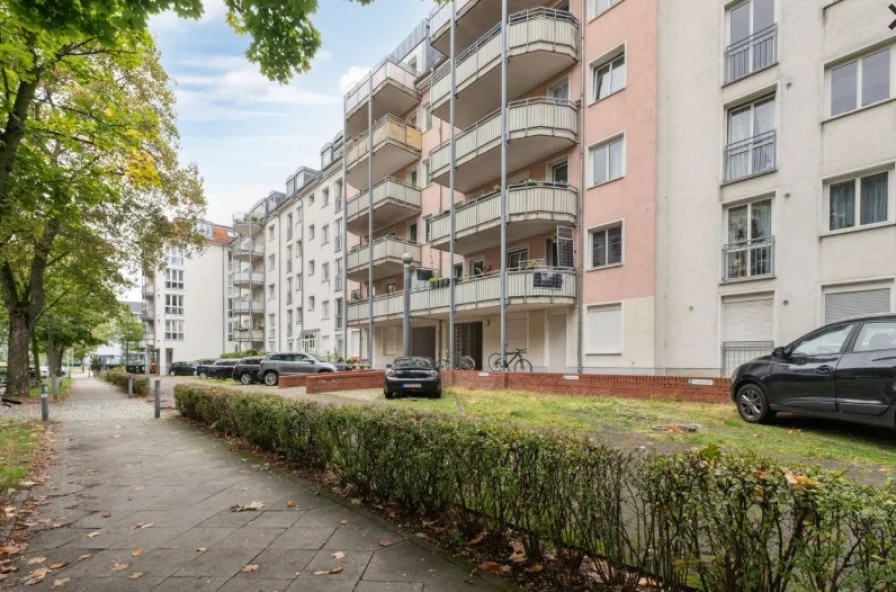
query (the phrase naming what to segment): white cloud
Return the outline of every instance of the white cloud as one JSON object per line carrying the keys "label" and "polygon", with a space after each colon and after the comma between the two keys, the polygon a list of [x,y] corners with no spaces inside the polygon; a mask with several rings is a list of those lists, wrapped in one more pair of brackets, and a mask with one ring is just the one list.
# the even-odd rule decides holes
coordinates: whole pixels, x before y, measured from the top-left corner
{"label": "white cloud", "polygon": [[177,99],[177,109],[178,119],[182,121],[198,121],[202,122],[215,121],[237,121],[258,118],[285,117],[286,114],[273,110],[269,111],[253,109],[238,108],[217,102],[204,92],[177,90],[175,94]]}
{"label": "white cloud", "polygon": [[343,95],[349,91],[352,87],[366,76],[370,69],[353,65],[339,78],[339,89]]}
{"label": "white cloud", "polygon": [[[186,25],[196,26],[197,20],[182,18],[173,11],[167,11],[150,18],[150,29],[155,33],[160,33],[179,28]],[[224,16],[226,9],[223,0],[203,0],[203,15],[198,19],[198,23],[203,25],[211,22],[224,23]]]}
{"label": "white cloud", "polygon": [[334,56],[333,52],[322,48],[315,54],[314,60],[322,62],[330,62]]}

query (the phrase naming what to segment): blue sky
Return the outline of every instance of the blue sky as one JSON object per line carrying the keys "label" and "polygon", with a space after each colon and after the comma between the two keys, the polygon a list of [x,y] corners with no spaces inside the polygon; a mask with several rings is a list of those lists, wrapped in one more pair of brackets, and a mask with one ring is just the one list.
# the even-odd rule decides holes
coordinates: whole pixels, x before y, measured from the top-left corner
{"label": "blue sky", "polygon": [[346,0],[319,0],[320,8],[312,20],[322,34],[323,45],[309,73],[296,77],[286,86],[265,80],[243,54],[248,41],[235,33],[225,24],[222,0],[204,0],[206,14],[199,21],[178,19],[175,14],[162,14],[150,22],[167,72],[176,80],[178,126],[181,134],[183,162],[198,162],[208,201],[207,217],[218,223],[230,224],[233,212],[246,209],[271,190],[284,190],[285,178],[301,164],[319,168],[320,148],[342,129],[342,98],[346,89],[399,44],[429,12],[433,4],[428,0],[377,0],[366,8]]}

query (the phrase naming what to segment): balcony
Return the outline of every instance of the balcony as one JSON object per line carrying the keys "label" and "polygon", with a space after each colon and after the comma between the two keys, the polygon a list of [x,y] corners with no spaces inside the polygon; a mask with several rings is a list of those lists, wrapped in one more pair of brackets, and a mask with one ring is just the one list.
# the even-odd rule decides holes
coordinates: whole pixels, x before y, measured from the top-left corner
{"label": "balcony", "polygon": [[[376,122],[373,131],[373,183],[380,181],[400,170],[405,168],[420,158],[422,143],[420,130],[391,115],[387,115]],[[366,189],[368,185],[368,133],[366,132],[350,140],[347,150],[347,182],[358,189]]]}
{"label": "balcony", "polygon": [[730,83],[774,64],[777,60],[776,50],[777,46],[777,25],[773,25],[755,34],[729,46],[726,51],[726,83]]}
{"label": "balcony", "polygon": [[245,329],[234,330],[233,333],[234,341],[243,342],[262,342],[264,339],[264,333],[263,329],[255,329],[251,330]]}
{"label": "balcony", "polygon": [[265,310],[265,303],[259,300],[241,299],[236,299],[233,303],[233,312],[236,314],[244,314],[263,315]]}
{"label": "balcony", "polygon": [[[404,253],[410,253],[412,257],[412,265],[420,266],[421,256],[421,248],[419,244],[413,243],[392,236],[388,236],[373,241],[373,254],[374,280],[397,275],[403,273],[403,266],[402,257]],[[367,282],[369,264],[368,245],[354,247],[348,254],[347,276],[350,281]]]}
{"label": "balcony", "polygon": [[145,299],[149,299],[154,298],[155,292],[155,288],[154,284],[144,284],[142,288],[142,295]]}
{"label": "balcony", "polygon": [[232,255],[234,260],[249,262],[260,259],[264,257],[264,248],[263,243],[252,241],[243,241],[239,244],[234,244]]}
{"label": "balcony", "polygon": [[[373,226],[375,230],[384,226],[391,225],[408,218],[418,216],[421,212],[421,191],[415,187],[392,178],[388,178],[373,186]],[[365,191],[347,202],[347,222],[349,231],[357,235],[366,237],[368,233],[368,218],[369,192]]]}
{"label": "balcony", "polygon": [[[507,204],[508,221],[507,238],[508,243],[555,231],[557,225],[576,225],[577,192],[566,184],[532,182],[508,187]],[[455,253],[466,255],[500,245],[500,223],[501,195],[498,191],[456,207],[455,224]],[[432,219],[432,249],[450,250],[450,221],[448,212]]]}
{"label": "balcony", "polygon": [[345,109],[346,125],[349,136],[357,136],[368,129],[368,102],[370,90],[368,79],[372,76],[373,103],[372,108],[374,121],[388,114],[400,116],[412,109],[420,100],[420,94],[416,89],[415,81],[419,73],[389,55],[372,72],[353,87],[345,96]]}
{"label": "balcony", "polygon": [[264,271],[239,271],[232,274],[234,288],[247,288],[264,286]]}
{"label": "balcony", "polygon": [[[493,25],[501,20],[501,2],[497,0],[456,0],[456,21],[455,34],[456,52],[468,47],[485,34]],[[450,36],[451,2],[446,2],[435,7],[430,13],[430,41],[432,45],[446,56],[450,54]],[[543,5],[544,1],[534,0],[513,0],[513,6],[515,10],[524,10],[533,8]]]}
{"label": "balcony", "polygon": [[261,232],[263,227],[261,217],[254,214],[239,213],[234,215],[233,220],[233,229],[236,234],[247,236],[252,236]]}
{"label": "balcony", "polygon": [[140,318],[144,321],[152,323],[155,319],[154,309],[142,308]]}
{"label": "balcony", "polygon": [[[508,34],[508,57],[507,91],[509,100],[516,99],[540,84],[553,79],[576,63],[578,56],[578,22],[568,11],[539,8],[517,13],[509,17]],[[457,127],[466,128],[485,116],[501,103],[501,22],[456,58],[456,84],[457,92],[455,119]],[[434,115],[446,121],[450,119],[450,60],[434,73],[430,96]]]}
{"label": "balcony", "polygon": [[[575,271],[546,268],[529,270],[508,271],[506,296],[509,304],[516,311],[575,305],[576,289]],[[455,291],[455,306],[459,317],[495,314],[499,310],[500,288],[500,274],[495,273],[461,280],[457,283]],[[450,287],[439,287],[414,291],[411,295],[411,311],[414,316],[447,317],[450,298]],[[398,293],[373,298],[374,321],[382,321],[401,318],[403,311],[403,294]],[[369,304],[366,300],[349,303],[348,325],[363,325],[369,319]]]}
{"label": "balcony", "polygon": [[[507,171],[517,170],[575,145],[578,131],[578,110],[575,104],[569,101],[546,98],[536,98],[513,102],[508,105],[508,126]],[[494,179],[500,174],[501,112],[500,108],[456,137],[456,190],[466,193]],[[450,168],[450,143],[445,142],[431,152],[430,160],[434,182],[447,186]]]}
{"label": "balcony", "polygon": [[776,133],[774,130],[730,144],[725,148],[725,182],[738,180],[774,170],[776,165]]}
{"label": "balcony", "polygon": [[723,249],[724,268],[723,273],[723,281],[731,281],[772,276],[774,272],[774,240],[771,236],[765,238],[726,244]]}

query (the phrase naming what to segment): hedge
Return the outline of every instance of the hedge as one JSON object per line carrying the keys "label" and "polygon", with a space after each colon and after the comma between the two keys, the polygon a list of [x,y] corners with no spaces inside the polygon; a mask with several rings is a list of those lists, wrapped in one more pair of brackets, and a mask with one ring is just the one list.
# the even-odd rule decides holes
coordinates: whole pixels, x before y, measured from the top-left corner
{"label": "hedge", "polygon": [[[128,387],[128,379],[129,375],[124,369],[117,367],[100,373],[100,379],[121,388],[126,392]],[[151,394],[150,381],[148,377],[143,377],[134,375],[134,380],[133,393],[137,396],[147,396]]]}
{"label": "hedge", "polygon": [[661,589],[674,590],[689,585],[715,592],[872,591],[896,589],[896,487],[891,483],[880,489],[861,486],[842,475],[813,468],[789,469],[759,457],[724,454],[714,448],[669,456],[627,452],[578,436],[528,430],[505,424],[471,421],[447,415],[419,413],[397,409],[359,406],[332,407],[270,395],[226,393],[195,385],[178,385],[174,393],[179,413],[277,452],[302,465],[333,470],[344,483],[356,486],[361,493],[397,503],[405,510],[437,515],[448,513],[461,533],[470,537],[485,528],[495,536],[520,537],[531,560],[549,546],[572,572],[577,570],[584,555],[592,556],[602,579],[620,590],[636,590],[643,577],[655,578]]}

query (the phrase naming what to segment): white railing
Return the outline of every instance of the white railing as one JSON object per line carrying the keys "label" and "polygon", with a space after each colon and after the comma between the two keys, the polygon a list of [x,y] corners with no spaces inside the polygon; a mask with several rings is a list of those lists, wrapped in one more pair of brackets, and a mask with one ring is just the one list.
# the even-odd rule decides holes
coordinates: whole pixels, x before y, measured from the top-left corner
{"label": "white railing", "polygon": [[[422,150],[422,135],[419,129],[392,115],[385,115],[375,122],[373,129],[373,147],[374,151],[382,144],[389,140],[395,141],[418,152]],[[352,168],[367,156],[368,146],[368,131],[349,141],[347,149],[347,168]]]}
{"label": "white railing", "polygon": [[243,329],[233,331],[234,339],[237,341],[247,341],[251,339],[251,341],[263,341],[264,337],[264,333],[263,329],[255,329],[251,330]]}
{"label": "white railing", "polygon": [[[452,2],[445,2],[432,9],[429,19],[429,24],[432,37],[435,38],[440,31],[446,24],[450,24]],[[459,13],[466,5],[475,0],[455,0],[455,14]]]}
{"label": "white railing", "polygon": [[413,95],[417,95],[415,81],[420,74],[407,65],[397,60],[393,56],[388,56],[382,61],[367,75],[351,89],[347,93],[345,97],[345,108],[347,116],[351,115],[368,97],[369,91],[368,79],[373,76],[372,85],[374,91],[388,79],[404,87]]}
{"label": "white railing", "polygon": [[237,313],[250,313],[250,303],[251,305],[251,312],[254,314],[264,314],[265,306],[264,302],[258,300],[238,299],[233,302],[233,311]]}
{"label": "white railing", "polygon": [[[393,259],[400,262],[404,253],[410,253],[414,261],[419,263],[421,256],[421,248],[419,244],[409,242],[393,236],[386,236],[372,242],[373,250],[374,265],[385,259]],[[354,247],[348,254],[348,267],[349,271],[367,267],[369,263],[368,245]]]}
{"label": "white railing", "polygon": [[[387,200],[392,200],[417,210],[421,209],[421,190],[411,185],[389,177],[373,186],[373,205],[374,209]],[[368,205],[368,191],[364,191],[347,202],[347,216],[350,221],[367,214]]]}
{"label": "white railing", "polygon": [[771,25],[765,29],[728,47],[726,51],[726,82],[731,82],[767,67],[776,62],[777,36],[777,25]]}
{"label": "white railing", "polygon": [[262,285],[264,281],[264,272],[260,271],[254,271],[251,273],[246,271],[233,272],[232,280],[234,284],[245,284],[249,283]]}
{"label": "white railing", "polygon": [[234,244],[233,249],[233,253],[250,253],[254,255],[261,254],[264,252],[264,247],[262,242],[254,241],[244,239]]}
{"label": "white railing", "polygon": [[772,236],[764,238],[726,244],[723,249],[723,255],[725,264],[723,274],[723,281],[769,276],[774,275],[774,240]]}
{"label": "white railing", "polygon": [[759,174],[773,170],[776,165],[776,133],[774,130],[728,145],[725,150],[725,181],[731,181]]}
{"label": "white railing", "polygon": [[[541,49],[541,45],[547,45],[553,53],[563,52],[568,53],[573,57],[578,56],[578,22],[572,14],[566,11],[544,8],[537,8],[519,12],[509,17],[508,36],[508,53],[511,57],[516,54]],[[500,64],[501,48],[501,23],[499,23],[456,58],[456,87],[463,87],[469,80],[479,77],[486,69]],[[450,98],[450,59],[433,73],[430,97],[433,107],[437,107]]]}
{"label": "white railing", "polygon": [[[544,97],[515,101],[508,104],[508,136],[519,135],[533,128],[547,129],[554,134],[577,136],[578,128],[577,106],[570,101]],[[456,161],[477,155],[480,151],[493,149],[501,137],[501,110],[498,109],[471,126],[456,138]],[[433,176],[438,176],[440,171],[450,166],[450,142],[445,142],[430,152],[431,169]]]}
{"label": "white railing", "polygon": [[[566,184],[546,182],[526,182],[508,187],[507,205],[508,217],[546,216],[552,219],[560,215],[565,222],[569,216],[575,217],[577,212],[577,194],[575,189]],[[496,191],[464,204],[455,207],[455,228],[457,234],[472,230],[475,231],[479,226],[500,221],[500,191]],[[433,218],[431,230],[433,243],[449,237],[450,223],[449,213],[444,213],[437,217]]]}

